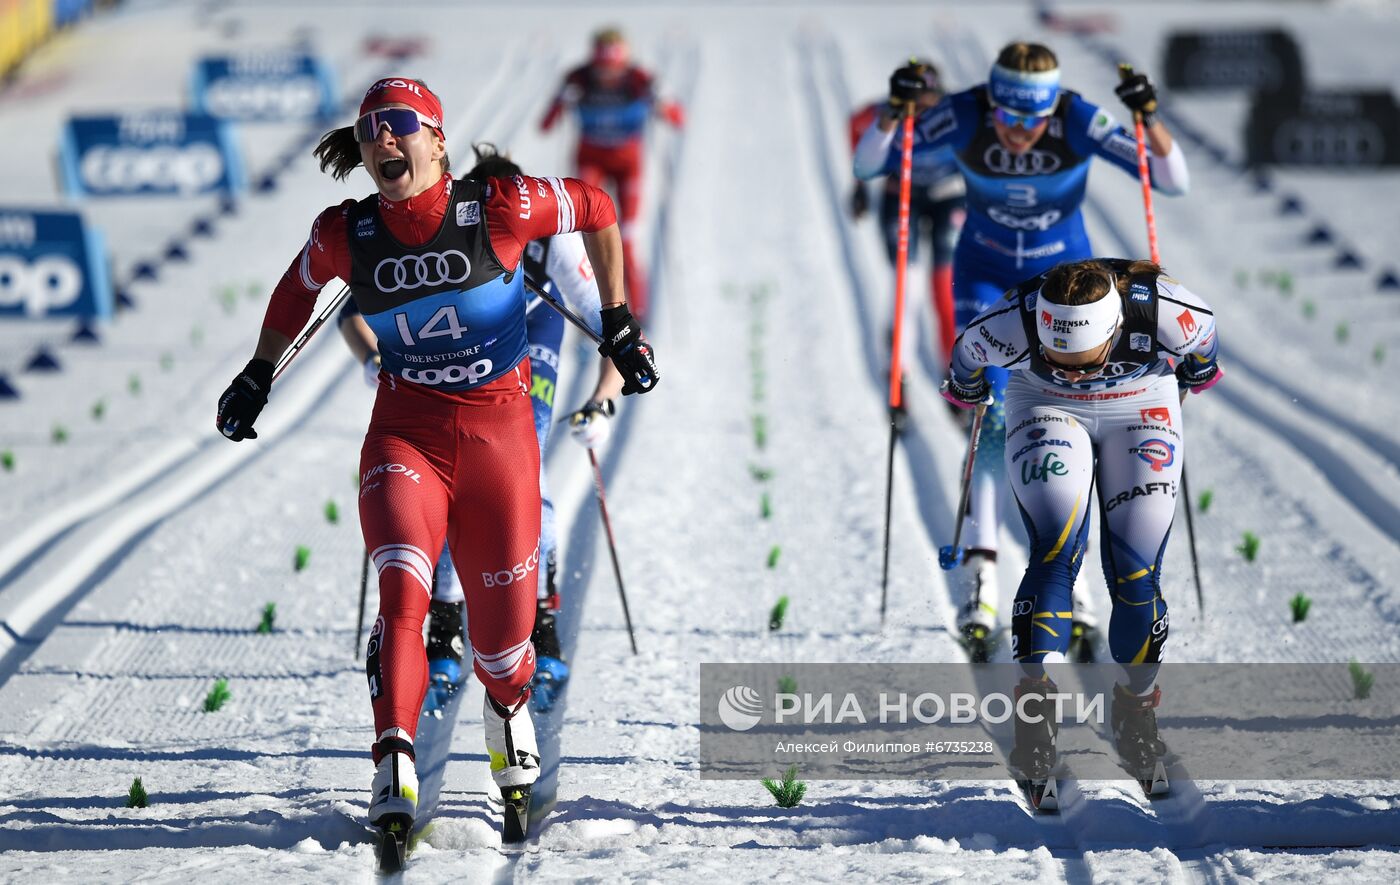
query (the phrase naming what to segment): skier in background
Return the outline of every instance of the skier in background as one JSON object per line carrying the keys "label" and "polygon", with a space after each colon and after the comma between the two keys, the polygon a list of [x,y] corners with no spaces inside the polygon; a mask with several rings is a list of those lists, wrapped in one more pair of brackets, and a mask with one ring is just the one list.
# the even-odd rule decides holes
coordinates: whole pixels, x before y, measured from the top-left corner
{"label": "skier in background", "polygon": [[621,244],[612,203],[604,192],[578,180],[520,177],[477,182],[451,179],[440,100],[420,81],[394,77],[378,80],[365,92],[355,124],[326,132],[314,153],[339,180],[363,164],[378,193],[327,208],[317,216],[308,239],[273,292],[254,356],[219,399],[216,426],[230,440],[257,438],[253,425],[266,403],[278,361],[310,317],[320,290],[335,276],[348,282],[351,296],[376,335],[382,376],[361,456],[360,518],[364,539],[378,573],[381,606],[368,643],[366,664],[375,729],[369,820],[387,833],[406,834],[416,812],[417,783],[413,745],[428,681],[422,631],[429,604],[434,557],[447,539],[465,589],[475,672],[485,687],[485,734],[494,782],[512,797],[526,797],[539,772],[539,754],[527,705],[536,660],[530,641],[534,620],[540,530],[539,447],[533,424],[521,257],[530,241],[580,229],[600,284],[605,347],[626,380],[623,393],[645,392],[658,381],[650,348],[627,309],[622,280]]}
{"label": "skier in background", "polygon": [[[953,300],[960,328],[1021,280],[1061,262],[1092,256],[1081,211],[1091,159],[1096,156],[1136,176],[1136,139],[1105,110],[1060,87],[1060,69],[1053,51],[1038,43],[1014,42],[1002,48],[985,84],[948,96],[932,108],[917,113],[914,156],[952,148],[967,185],[968,215],[954,254]],[[961,600],[958,626],[977,658],[996,626],[996,571],[999,491],[1007,479],[1001,467],[1006,425],[1003,402],[1007,373],[993,363],[987,372],[994,401],[982,428],[984,456],[979,458],[967,515],[970,543],[955,591]],[[1169,195],[1185,194],[1190,181],[1184,154],[1156,115],[1157,97],[1151,80],[1139,72],[1114,90],[1129,109],[1145,116],[1152,186]],[[861,180],[899,172],[900,146],[896,139],[897,109],[918,100],[928,87],[917,66],[905,66],[892,75],[890,105],[863,134],[855,152],[854,172]],[[978,345],[994,349],[999,343],[983,339]]]}
{"label": "skier in background", "polygon": [[648,281],[636,249],[636,226],[642,192],[643,140],[650,117],[657,114],[677,129],[684,125],[684,111],[678,103],[657,97],[651,73],[631,63],[629,45],[619,29],[606,28],[594,34],[592,59],[569,72],[541,121],[540,130],[549,133],[567,107],[576,111],[580,131],[576,157],[577,177],[599,188],[611,183],[617,197],[624,248],[625,280],[630,303],[638,318],[644,320],[648,306]]}
{"label": "skier in background", "polygon": [[[953,253],[965,215],[966,187],[950,150],[917,154],[912,165],[908,259],[911,264],[917,261],[921,233],[927,229],[931,250],[930,295],[938,334],[940,357],[945,364],[951,357],[951,348],[957,333],[953,299],[952,274]],[[897,173],[887,177],[879,197],[878,218],[888,257],[893,266],[898,250],[900,178]],[[929,61],[921,60],[914,63],[920,66],[927,88],[916,98],[916,107],[921,110],[935,106],[944,96],[938,69]],[[852,150],[887,105],[882,99],[865,106],[850,117],[850,130]],[[860,219],[869,211],[868,185],[857,179],[851,195],[852,217]]]}
{"label": "skier in background", "polygon": [[[567,681],[570,672],[557,636],[556,616],[561,604],[557,586],[557,534],[554,510],[542,461],[540,480],[542,506],[537,605],[532,641],[537,658],[531,693],[531,706],[538,712],[548,711]],[[427,638],[429,692],[425,712],[441,708],[466,678],[461,666],[465,643],[462,616],[464,595],[446,544],[435,565]],[[601,328],[601,306],[597,283],[580,234],[572,232],[528,243],[522,259],[527,282],[564,300],[591,328]],[[552,425],[558,365],[566,320],[540,297],[527,291],[526,333],[531,361],[531,393],[536,434],[543,459]],[[609,360],[600,358],[599,375],[592,394],[583,406],[568,416],[572,438],[588,448],[599,446],[608,438],[623,379]],[[372,389],[378,389],[381,361],[373,331],[352,302],[347,303],[338,317],[341,334],[364,369],[364,378]],[[488,144],[473,146],[478,162],[464,178],[485,183],[489,178],[512,179],[523,174],[517,164]]]}
{"label": "skier in background", "polygon": [[[1168,614],[1160,576],[1186,454],[1180,397],[1204,392],[1221,379],[1215,321],[1208,304],[1149,261],[1092,259],[1064,263],[1019,285],[973,319],[958,339],[943,395],[959,407],[974,408],[989,392],[993,367],[1015,372],[1004,390],[1008,431],[1003,462],[1031,541],[1028,564],[1013,605],[1012,654],[1027,670],[1016,695],[1033,695],[1031,719],[1053,689],[1042,665],[1064,660],[1069,648],[1072,587],[1088,543],[1090,494],[1098,490],[1102,563],[1112,606],[1108,640],[1114,661],[1128,666],[1127,679],[1113,691],[1112,727],[1125,766],[1147,780],[1164,749],[1158,739],[1154,710],[1161,697],[1154,683],[1168,633]],[[1036,725],[1018,719],[1012,764],[1032,779],[1045,778],[1054,762],[1055,723],[1052,714]]]}

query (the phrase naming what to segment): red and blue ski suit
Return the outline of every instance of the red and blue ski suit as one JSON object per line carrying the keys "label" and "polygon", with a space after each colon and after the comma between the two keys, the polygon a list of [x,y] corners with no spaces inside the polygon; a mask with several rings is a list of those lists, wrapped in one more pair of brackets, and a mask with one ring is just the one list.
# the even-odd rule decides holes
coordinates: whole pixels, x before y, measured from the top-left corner
{"label": "red and blue ski suit", "polygon": [[640,319],[645,317],[647,306],[647,277],[635,249],[635,224],[639,213],[642,188],[643,155],[642,149],[646,126],[653,112],[658,112],[675,127],[683,125],[683,111],[678,104],[657,99],[651,74],[638,66],[629,66],[620,72],[606,74],[590,63],[569,71],[540,124],[541,131],[550,131],[568,107],[575,109],[580,129],[576,158],[578,178],[598,188],[610,183],[616,192],[620,215],[620,230],[624,247],[624,282],[632,312]]}
{"label": "red and blue ski suit", "polygon": [[528,690],[535,663],[530,637],[534,622],[540,529],[539,452],[531,402],[522,251],[531,240],[577,230],[596,232],[615,224],[615,209],[606,193],[577,179],[521,177],[474,182],[443,177],[434,187],[405,201],[391,202],[378,195],[328,208],[317,217],[308,241],[275,288],[263,325],[293,338],[309,319],[319,292],[333,277],[348,281],[356,305],[376,334],[383,363],[375,406],[361,453],[360,517],[365,543],[378,574],[381,604],[366,654],[376,735],[396,726],[415,736],[428,675],[421,629],[429,607],[434,562],[447,540],[465,593],[475,673],[493,698],[505,707],[518,705]]}

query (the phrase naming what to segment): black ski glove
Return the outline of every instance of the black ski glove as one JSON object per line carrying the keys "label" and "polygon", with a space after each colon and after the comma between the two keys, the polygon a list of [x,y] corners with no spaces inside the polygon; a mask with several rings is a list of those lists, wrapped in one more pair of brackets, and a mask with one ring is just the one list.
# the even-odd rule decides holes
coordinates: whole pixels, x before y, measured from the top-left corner
{"label": "black ski glove", "polygon": [[939,391],[944,398],[958,408],[971,409],[983,403],[989,395],[990,386],[984,374],[980,374],[974,381],[964,384],[950,374],[940,386]]}
{"label": "black ski glove", "polygon": [[272,362],[256,358],[249,361],[242,372],[235,378],[219,399],[216,426],[221,433],[230,440],[256,439],[258,435],[253,428],[253,424],[266,404],[275,367]]}
{"label": "black ski glove", "polygon": [[858,180],[850,196],[850,205],[852,218],[858,220],[864,217],[869,210],[869,194],[865,183]]}
{"label": "black ski glove", "polygon": [[651,345],[646,340],[639,326],[624,304],[602,309],[601,313],[603,343],[597,348],[601,355],[610,358],[625,380],[622,390],[623,395],[648,392],[654,388],[659,379]]}
{"label": "black ski glove", "polygon": [[894,110],[914,112],[917,100],[930,89],[925,74],[925,65],[912,63],[901,67],[892,74],[889,81],[890,92],[889,103]]}
{"label": "black ski glove", "polygon": [[1151,125],[1158,106],[1155,88],[1146,74],[1134,73],[1122,81],[1114,90],[1117,95],[1129,109],[1136,113],[1142,113],[1144,125]]}
{"label": "black ski glove", "polygon": [[1222,376],[1223,371],[1215,360],[1205,362],[1197,361],[1192,354],[1180,360],[1175,369],[1179,390],[1199,394],[1213,386]]}

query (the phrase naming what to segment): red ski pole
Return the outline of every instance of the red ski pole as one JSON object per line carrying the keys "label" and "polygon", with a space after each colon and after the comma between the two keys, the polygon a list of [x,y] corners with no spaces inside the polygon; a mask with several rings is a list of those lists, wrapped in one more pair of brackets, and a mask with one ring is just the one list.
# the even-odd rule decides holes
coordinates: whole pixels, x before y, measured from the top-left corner
{"label": "red ski pole", "polygon": [[[1135,110],[1134,115],[1136,147],[1139,177],[1141,182],[1146,218],[1150,255],[1154,264],[1161,265],[1152,199],[1150,171],[1148,164],[1144,121],[1141,112]],[[1199,609],[1204,614],[1204,598],[1195,539],[1194,520],[1186,466],[1183,461],[1181,485],[1184,498],[1189,550],[1191,555],[1193,574]],[[1133,68],[1124,62],[1119,64],[1120,77],[1125,80],[1133,76]]]}
{"label": "red ski pole", "polygon": [[889,568],[894,454],[902,407],[901,368],[902,325],[904,312],[909,236],[909,213],[911,190],[914,115],[912,106],[906,105],[902,110],[902,153],[900,169],[900,183],[897,250],[895,270],[895,300],[892,338],[889,389],[890,429],[887,462],[887,481],[885,505],[885,521],[880,613],[882,626],[886,615]]}

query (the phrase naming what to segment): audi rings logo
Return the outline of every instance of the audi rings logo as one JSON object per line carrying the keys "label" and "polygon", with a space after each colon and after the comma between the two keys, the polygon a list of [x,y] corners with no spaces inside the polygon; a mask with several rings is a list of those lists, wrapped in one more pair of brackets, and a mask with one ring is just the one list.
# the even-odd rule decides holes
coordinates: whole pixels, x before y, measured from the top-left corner
{"label": "audi rings logo", "polygon": [[721,720],[729,729],[736,731],[748,731],[760,722],[763,709],[762,699],[757,691],[746,685],[739,685],[730,688],[722,695],[718,703],[718,713]]}
{"label": "audi rings logo", "polygon": [[451,285],[465,282],[471,274],[471,264],[466,255],[459,250],[448,250],[441,253],[432,252],[395,258],[385,258],[375,267],[374,282],[379,291],[387,294],[399,291],[431,286]]}
{"label": "audi rings logo", "polygon": [[992,144],[984,154],[984,163],[990,172],[1006,175],[1039,175],[1050,174],[1058,171],[1062,164],[1061,158],[1052,153],[1033,149],[1019,154],[1014,154],[999,144]]}

